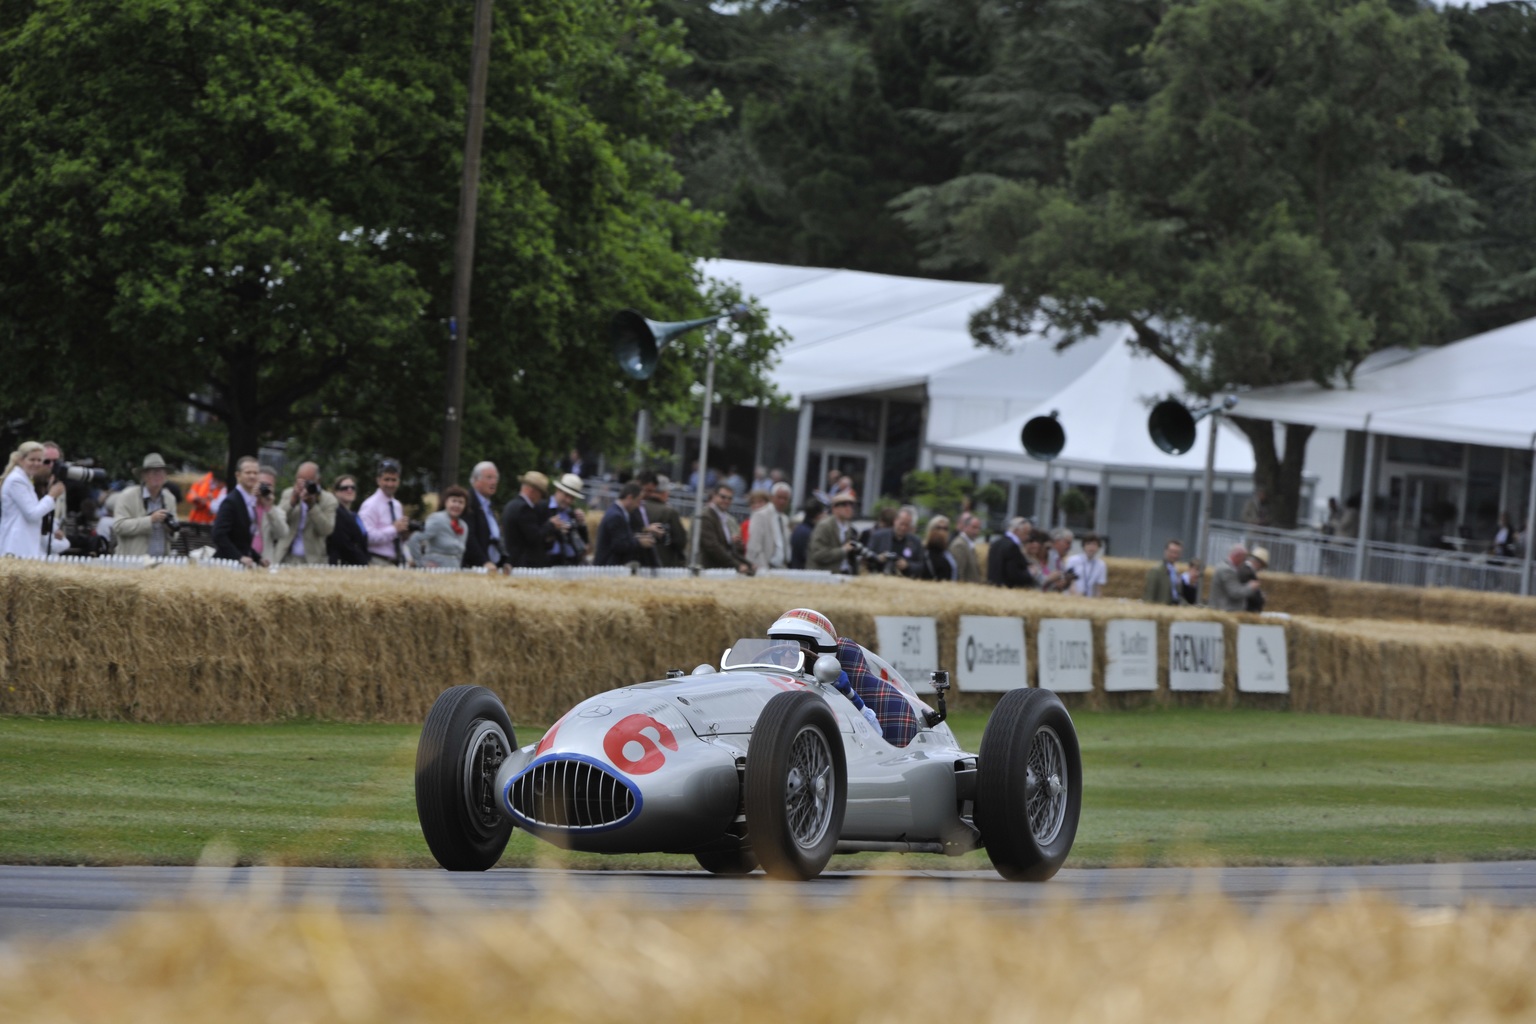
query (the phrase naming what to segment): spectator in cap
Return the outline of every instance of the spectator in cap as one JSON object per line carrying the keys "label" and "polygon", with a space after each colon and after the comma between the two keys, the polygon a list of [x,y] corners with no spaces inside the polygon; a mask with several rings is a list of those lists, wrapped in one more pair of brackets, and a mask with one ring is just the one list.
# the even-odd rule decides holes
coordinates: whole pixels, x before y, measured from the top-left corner
{"label": "spectator in cap", "polygon": [[535,470],[524,473],[519,479],[519,494],[508,503],[501,515],[500,531],[507,564],[513,567],[541,568],[548,566],[548,552],[557,532],[550,522],[552,514],[546,500],[551,487],[545,474]]}
{"label": "spectator in cap", "polygon": [[117,542],[116,553],[132,557],[163,557],[171,555],[176,526],[176,510],[174,498],[165,487],[167,467],[160,453],[150,453],[144,459],[138,473],[140,485],[126,488],[117,501],[113,529]]}
{"label": "spectator in cap", "polygon": [[547,554],[548,564],[552,566],[579,565],[585,562],[589,544],[589,537],[584,511],[573,503],[583,498],[584,484],[582,478],[574,473],[565,473],[554,484],[548,507],[550,514],[549,525],[555,532]]}
{"label": "spectator in cap", "polygon": [[815,528],[811,536],[806,566],[810,569],[850,574],[854,571],[849,557],[857,541],[852,522],[857,506],[857,496],[852,490],[846,490],[833,495],[831,503],[832,514],[821,521]]}
{"label": "spectator in cap", "polygon": [[646,469],[635,478],[642,485],[642,504],[640,508],[648,524],[661,527],[655,548],[658,564],[665,568],[687,567],[689,555],[689,534],[676,508],[670,505],[669,498],[672,484],[668,477]]}

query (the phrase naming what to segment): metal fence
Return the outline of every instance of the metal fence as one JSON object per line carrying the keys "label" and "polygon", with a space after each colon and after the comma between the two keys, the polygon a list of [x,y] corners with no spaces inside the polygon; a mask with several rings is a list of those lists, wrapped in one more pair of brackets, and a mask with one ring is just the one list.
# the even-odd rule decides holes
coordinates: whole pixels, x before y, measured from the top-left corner
{"label": "metal fence", "polygon": [[[1366,542],[1363,581],[1397,585],[1443,587],[1513,594],[1522,594],[1523,561],[1477,553],[1435,549],[1377,541]],[[1269,568],[1275,571],[1350,580],[1357,579],[1358,544],[1356,538],[1334,537],[1307,530],[1287,531],[1222,520],[1212,520],[1206,554],[1207,565],[1219,564],[1233,544],[1266,547],[1270,552]]]}

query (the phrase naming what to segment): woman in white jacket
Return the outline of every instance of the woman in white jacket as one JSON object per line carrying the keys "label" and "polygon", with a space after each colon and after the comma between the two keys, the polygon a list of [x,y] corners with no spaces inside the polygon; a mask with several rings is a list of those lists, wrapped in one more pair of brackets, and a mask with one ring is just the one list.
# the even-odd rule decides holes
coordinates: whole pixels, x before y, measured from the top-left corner
{"label": "woman in white jacket", "polygon": [[49,464],[45,461],[43,444],[32,441],[22,443],[10,457],[0,489],[0,557],[7,556],[32,559],[41,559],[45,551],[41,520],[54,509],[56,499],[64,493],[63,481],[54,481],[45,497],[37,497],[34,480],[46,477],[50,471]]}

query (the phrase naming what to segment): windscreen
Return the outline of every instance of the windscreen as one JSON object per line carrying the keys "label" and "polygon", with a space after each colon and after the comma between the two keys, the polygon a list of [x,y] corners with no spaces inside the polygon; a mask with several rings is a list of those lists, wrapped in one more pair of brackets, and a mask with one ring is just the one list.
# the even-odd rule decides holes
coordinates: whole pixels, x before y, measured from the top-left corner
{"label": "windscreen", "polygon": [[773,667],[792,672],[802,671],[804,664],[804,653],[798,642],[791,640],[781,640],[754,638],[744,638],[738,640],[725,654],[721,666],[722,670],[745,667]]}

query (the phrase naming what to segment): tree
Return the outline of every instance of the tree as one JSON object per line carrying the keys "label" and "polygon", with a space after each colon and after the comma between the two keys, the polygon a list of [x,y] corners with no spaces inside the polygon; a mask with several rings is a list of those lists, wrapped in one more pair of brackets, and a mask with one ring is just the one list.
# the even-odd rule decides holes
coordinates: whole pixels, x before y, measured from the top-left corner
{"label": "tree", "polygon": [[[331,0],[80,0],[71,4],[20,0],[0,16],[0,335],[16,363],[50,367],[50,379],[32,394],[8,388],[0,421],[106,449],[131,430],[139,447],[196,448],[200,440],[175,422],[190,405],[224,425],[229,459],[288,436],[360,465],[382,451],[430,467],[437,451],[472,5],[386,0],[361,5]],[[676,316],[701,309],[694,259],[712,248],[719,221],[681,201],[668,146],[723,110],[717,97],[684,97],[669,81],[687,62],[680,28],[659,25],[643,0],[547,0],[496,5],[464,429],[465,462],[486,457],[527,465],[582,438],[601,445],[631,430],[639,395],[623,386],[607,350],[605,324],[613,309],[632,305]],[[684,364],[659,374],[651,396],[675,400],[692,386]],[[766,355],[735,376],[759,380]],[[97,425],[101,402],[112,406],[105,430]]]}
{"label": "tree", "polygon": [[[1462,61],[1448,50],[1444,22],[1431,10],[1398,15],[1385,0],[1201,0],[1169,9],[1144,53],[1150,96],[1144,104],[1117,104],[1070,147],[1069,182],[1061,186],[993,175],[973,175],[903,197],[907,222],[924,228],[935,260],[972,252],[1005,287],[1003,297],[972,320],[979,342],[998,346],[1048,325],[1071,343],[1111,323],[1129,324],[1139,347],[1179,371],[1193,394],[1308,379],[1327,385],[1375,348],[1435,341],[1450,312],[1439,271],[1445,242],[1465,220],[1469,204],[1432,167],[1447,142],[1463,138],[1472,125]],[[1257,486],[1269,492],[1276,523],[1293,526],[1308,428],[1289,424],[1282,455],[1271,422],[1234,417],[1255,446]]]}

